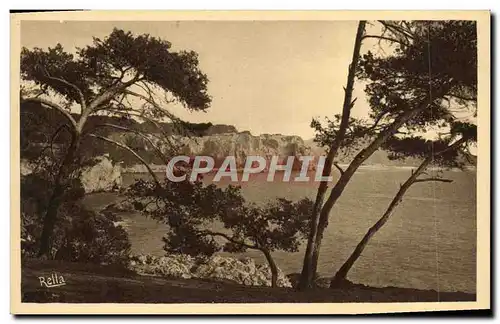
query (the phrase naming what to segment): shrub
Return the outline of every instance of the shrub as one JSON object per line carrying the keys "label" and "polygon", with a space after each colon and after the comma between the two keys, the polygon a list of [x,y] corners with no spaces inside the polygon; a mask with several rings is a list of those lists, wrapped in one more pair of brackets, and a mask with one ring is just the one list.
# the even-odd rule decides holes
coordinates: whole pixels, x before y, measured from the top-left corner
{"label": "shrub", "polygon": [[[116,223],[117,217],[112,213],[97,213],[86,209],[78,200],[85,194],[79,180],[75,180],[63,197],[64,201],[59,209],[58,218],[51,247],[51,258],[59,260],[105,264],[123,264],[127,261],[131,246],[126,231]],[[36,257],[39,246],[39,239],[42,231],[43,223],[42,219],[50,193],[46,188],[50,188],[50,182],[42,174],[30,174],[21,178],[21,252],[23,257]]]}
{"label": "shrub", "polygon": [[[241,253],[250,249],[259,251],[265,256],[272,274],[272,287],[278,286],[279,269],[272,256],[272,252],[279,251],[296,252],[305,233],[309,226],[309,216],[312,211],[313,205],[311,200],[305,199],[295,202],[280,198],[263,206],[247,203],[241,193],[241,188],[229,185],[225,188],[219,188],[213,184],[207,185],[197,181],[193,183],[188,181],[174,182],[166,181],[161,187],[156,183],[139,180],[130,188],[128,193],[136,209],[153,218],[168,225],[168,230],[163,240],[165,244],[164,248],[168,253],[187,254],[193,256],[211,256],[215,253],[222,250],[233,253]],[[215,222],[223,225],[224,229],[219,231],[209,230]],[[217,242],[216,238],[223,239],[224,243]],[[152,209],[147,208],[152,205]]]}

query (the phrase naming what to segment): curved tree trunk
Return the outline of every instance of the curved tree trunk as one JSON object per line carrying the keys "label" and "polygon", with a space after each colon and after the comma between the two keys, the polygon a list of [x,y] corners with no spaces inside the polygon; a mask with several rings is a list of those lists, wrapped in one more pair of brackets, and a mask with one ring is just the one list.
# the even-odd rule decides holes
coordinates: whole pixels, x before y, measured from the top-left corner
{"label": "curved tree trunk", "polygon": [[263,249],[261,250],[265,256],[268,263],[270,267],[272,276],[272,287],[274,288],[278,287],[277,280],[278,282],[278,268],[270,252],[266,249]]}
{"label": "curved tree trunk", "polygon": [[414,183],[419,182],[434,181],[451,182],[451,180],[437,178],[419,179],[418,178],[426,169],[435,157],[447,151],[456,149],[462,145],[468,139],[462,138],[446,148],[438,152],[435,152],[427,157],[411,175],[400,188],[397,193],[380,219],[369,229],[350,256],[333,277],[330,284],[330,288],[340,287],[346,280],[348,273],[354,264],[361,255],[367,244],[374,234],[384,226],[392,214],[394,210],[399,204],[408,190]]}
{"label": "curved tree trunk", "polygon": [[[359,152],[337,182],[321,210],[318,222],[316,240],[313,252],[312,263],[311,270],[315,270],[318,262],[321,244],[324,232],[328,225],[329,215],[333,207],[342,194],[350,180],[360,166],[391,136],[401,127],[406,123],[428,107],[430,98],[431,97],[424,99],[419,107],[406,111],[395,119],[384,131],[379,134],[375,140],[369,144],[369,146]],[[438,89],[434,94],[434,98],[440,98],[449,90],[448,86]]]}
{"label": "curved tree trunk", "polygon": [[[353,54],[351,63],[349,67],[348,76],[343,105],[342,118],[338,134],[331,146],[325,161],[323,176],[327,177],[331,175],[332,164],[346,132],[350,118],[350,114],[353,104],[352,97],[355,75],[358,64],[362,38],[364,33],[366,21],[360,21],[358,25],[354,46]],[[312,287],[316,273],[316,265],[314,261],[314,256],[316,249],[318,223],[320,211],[323,205],[324,197],[328,187],[328,181],[322,181],[319,186],[313,211],[310,231],[303,263],[303,267],[298,287],[301,291]]]}
{"label": "curved tree trunk", "polygon": [[400,188],[399,190],[380,219],[369,229],[350,256],[334,276],[330,284],[330,288],[334,288],[340,286],[346,279],[348,273],[356,261],[360,256],[371,238],[387,221],[393,212],[395,208],[399,205],[408,189],[414,184],[418,176],[423,173],[432,160],[432,157],[427,157],[417,169],[406,181]]}
{"label": "curved tree trunk", "polygon": [[[324,231],[328,225],[328,220],[329,214],[334,205],[338,199],[342,194],[345,188],[356,170],[354,170],[351,172],[342,174],[341,178],[339,179],[337,183],[332,190],[329,198],[323,207],[320,212],[316,239],[314,243],[314,249],[313,251],[311,268],[313,273],[316,274],[317,272],[317,268],[321,246],[322,238],[323,240]],[[329,199],[333,197],[333,200]]]}

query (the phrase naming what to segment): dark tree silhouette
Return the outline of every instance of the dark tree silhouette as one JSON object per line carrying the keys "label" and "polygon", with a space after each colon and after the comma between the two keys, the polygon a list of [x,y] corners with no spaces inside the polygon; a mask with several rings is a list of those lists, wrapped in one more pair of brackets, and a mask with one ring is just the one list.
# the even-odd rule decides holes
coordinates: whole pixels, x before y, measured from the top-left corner
{"label": "dark tree silhouette", "polygon": [[[391,43],[395,48],[390,55],[377,56],[369,51],[360,58],[359,67],[356,72],[357,77],[368,82],[365,91],[369,98],[371,112],[369,120],[362,120],[350,117],[350,113],[346,114],[345,104],[343,114],[330,121],[329,130],[323,130],[319,122],[313,120],[312,126],[321,131],[317,139],[328,146],[330,155],[333,150],[338,150],[337,145],[349,145],[360,144],[359,139],[363,138],[367,145],[360,143],[361,148],[344,171],[331,160],[340,172],[340,177],[333,187],[323,205],[319,189],[316,204],[319,210],[318,215],[313,212],[312,223],[301,278],[300,288],[304,289],[312,286],[317,267],[323,234],[327,226],[331,210],[357,170],[372,154],[389,141],[395,142],[398,137],[425,131],[432,127],[451,127],[457,112],[471,109],[474,105],[477,89],[477,42],[475,21],[379,21],[383,31],[381,35],[365,35],[356,37],[356,44],[365,38],[377,38],[381,41]],[[354,83],[350,72],[347,85]],[[353,108],[352,101],[348,106],[349,110]]]}
{"label": "dark tree silhouette", "polygon": [[[349,69],[347,83],[344,89],[345,93],[342,114],[339,118],[340,123],[333,139],[329,144],[328,153],[325,160],[325,166],[322,173],[325,177],[330,176],[333,162],[345,136],[350,119],[350,113],[356,100],[352,101],[352,96],[356,72],[359,59],[362,38],[365,31],[366,21],[360,21],[358,25],[352,59]],[[328,188],[328,181],[321,181],[317,193],[311,218],[310,233],[309,231],[308,242],[305,253],[302,272],[299,282],[299,289],[305,289],[311,286],[316,275],[315,254],[318,249],[317,242],[319,216],[322,209],[325,195]]]}
{"label": "dark tree silhouette", "polygon": [[396,208],[402,201],[404,196],[411,186],[418,183],[431,182],[439,182],[450,183],[453,181],[443,178],[439,172],[433,176],[421,177],[424,175],[428,175],[426,171],[429,166],[440,167],[444,168],[451,167],[463,167],[465,164],[461,157],[468,153],[468,146],[476,141],[475,126],[467,123],[460,122],[456,124],[468,124],[469,132],[451,132],[447,139],[432,141],[417,137],[402,139],[394,139],[385,144],[387,150],[389,149],[390,157],[395,158],[403,159],[408,156],[425,158],[416,169],[411,171],[411,174],[405,182],[401,184],[399,189],[384,213],[376,223],[368,230],[349,257],[333,277],[330,286],[333,289],[348,283],[346,279],[349,271],[360,256],[371,238],[385,225]]}
{"label": "dark tree silhouette", "polygon": [[[116,145],[130,152],[148,168],[155,180],[159,182],[145,160],[129,147],[103,135],[96,131],[96,125],[89,125],[87,121],[91,115],[106,115],[121,116],[125,119],[139,118],[159,126],[156,122],[168,119],[181,128],[184,124],[166,109],[166,105],[175,101],[194,111],[205,111],[211,102],[207,92],[208,77],[199,70],[197,53],[190,51],[172,52],[170,42],[146,35],[136,35],[115,28],[110,35],[103,39],[94,38],[92,45],[77,49],[76,55],[66,52],[60,44],[46,50],[38,48],[31,49],[23,48],[21,55],[21,77],[28,85],[21,90],[21,103],[38,103],[46,108],[55,110],[66,120],[58,132],[65,130],[69,135],[69,140],[64,146],[44,219],[39,256],[49,257],[50,251],[50,243],[62,195],[69,183],[69,179],[79,171],[81,163],[81,149],[85,142],[94,138]],[[98,127],[128,128],[122,125],[107,123]],[[165,147],[173,146],[164,136]],[[76,109],[77,115],[72,114]]]}
{"label": "dark tree silhouette", "polygon": [[[241,194],[239,187],[229,186],[224,189],[218,188],[213,184],[205,186],[200,182],[165,182],[162,188],[156,187],[152,182],[140,181],[131,187],[129,194],[135,208],[155,219],[170,225],[167,234],[164,238],[165,248],[169,253],[178,253],[209,256],[220,250],[233,253],[244,252],[249,249],[260,251],[266,258],[272,274],[272,287],[277,287],[278,273],[278,267],[272,256],[272,252],[278,250],[292,252],[298,251],[299,245],[307,230],[310,214],[312,210],[312,201],[305,199],[295,202],[284,199],[278,199],[263,206],[246,203]],[[214,224],[221,224],[225,230],[212,230]],[[222,238],[226,243],[221,245],[214,238]]]}

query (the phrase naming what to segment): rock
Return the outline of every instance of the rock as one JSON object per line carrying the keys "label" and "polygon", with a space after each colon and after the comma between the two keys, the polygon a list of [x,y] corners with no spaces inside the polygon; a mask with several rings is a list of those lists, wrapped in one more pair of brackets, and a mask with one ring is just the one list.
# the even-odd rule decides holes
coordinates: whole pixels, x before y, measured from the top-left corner
{"label": "rock", "polygon": [[331,278],[327,277],[320,277],[316,279],[315,282],[316,287],[325,288],[329,288],[330,286]]}
{"label": "rock", "polygon": [[22,176],[25,176],[31,174],[33,171],[34,166],[32,164],[25,160],[21,160],[20,163],[20,172]]}
{"label": "rock", "polygon": [[224,133],[236,133],[237,131],[237,129],[233,126],[231,125],[217,124],[209,127],[206,131],[204,135],[212,135]]}
{"label": "rock", "polygon": [[[161,275],[166,276],[183,278],[187,279],[193,277],[190,270],[194,263],[194,259],[189,256],[181,255],[173,255],[158,257],[147,255],[140,255],[136,257],[132,257],[129,263],[129,268],[134,271],[141,274]],[[133,262],[136,258],[139,262]]]}
{"label": "rock", "polygon": [[129,199],[123,199],[121,201],[107,205],[103,210],[104,211],[113,213],[122,212],[127,212],[134,211],[136,210],[133,202]]}
{"label": "rock", "polygon": [[[197,138],[182,137],[177,139],[183,148],[183,154],[192,156],[197,155],[204,155],[213,157],[215,161],[215,167],[219,167],[223,161],[228,156],[235,156],[237,168],[244,168],[247,156],[259,156],[264,157],[269,165],[270,161],[273,156],[279,156],[279,163],[286,164],[286,159],[290,156],[296,156],[293,168],[300,171],[301,164],[297,157],[308,155],[312,155],[310,147],[304,144],[304,141],[298,136],[287,136],[276,134],[272,135],[268,134],[264,134],[257,136],[250,135],[250,132],[241,132],[239,133],[233,133],[219,134]],[[315,170],[315,162],[309,163],[309,170]]]}
{"label": "rock", "polygon": [[144,255],[140,255],[138,258],[138,261],[142,264],[146,264],[147,258],[148,257]]}
{"label": "rock", "polygon": [[93,166],[84,168],[81,174],[81,181],[86,193],[105,191],[111,191],[121,187],[122,183],[121,168],[119,165],[113,165],[113,164],[107,155],[94,158],[94,162]]}
{"label": "rock", "polygon": [[[227,156],[234,156],[236,160],[236,166],[240,169],[244,167],[247,156],[257,156],[264,157],[269,165],[272,157],[277,156],[280,164],[286,164],[286,161],[289,156],[295,156],[293,170],[301,170],[301,163],[298,159],[299,157],[312,155],[316,157],[309,165],[309,170],[316,170],[317,158],[318,154],[312,151],[311,146],[304,143],[304,140],[298,136],[287,136],[279,134],[264,134],[255,136],[248,132],[236,132],[232,129],[228,129],[229,133],[211,133],[206,136],[198,137],[184,137],[173,134],[172,138],[180,147],[180,155],[194,156],[199,155],[212,156],[215,161],[215,168],[219,167]],[[143,165],[138,164],[125,167],[122,172],[144,173],[149,171]],[[150,164],[151,168],[156,172],[165,172],[165,166]],[[162,141],[153,137],[152,140],[158,147],[162,147]]]}
{"label": "rock", "polygon": [[[242,260],[238,260],[234,258],[220,256],[216,255],[209,260],[206,264],[199,266],[194,274],[195,277],[200,278],[214,278],[227,279],[243,285],[262,286],[271,286],[271,272],[267,264],[263,265],[256,265],[253,259],[247,258]],[[278,278],[278,286],[285,287],[292,287],[289,281],[280,270]]]}
{"label": "rock", "polygon": [[[169,276],[183,278],[213,279],[218,280],[251,286],[271,286],[271,272],[267,264],[256,264],[253,259],[247,258],[240,260],[234,258],[215,255],[207,259],[197,259],[187,255],[176,254],[178,255],[167,255],[160,257],[156,257],[141,255],[137,257],[132,257],[129,265],[130,269],[142,274],[148,274]],[[283,287],[292,287],[290,282],[279,269],[278,282],[278,286]]]}
{"label": "rock", "polygon": [[[84,167],[81,173],[80,178],[83,187],[86,193],[109,191],[116,191],[120,189],[122,185],[122,175],[121,177],[122,170],[120,165],[113,165],[108,155],[106,154],[102,156],[95,157],[92,166]],[[20,171],[21,175],[28,175],[32,173],[35,167],[35,165],[26,160],[21,160],[20,165]]]}

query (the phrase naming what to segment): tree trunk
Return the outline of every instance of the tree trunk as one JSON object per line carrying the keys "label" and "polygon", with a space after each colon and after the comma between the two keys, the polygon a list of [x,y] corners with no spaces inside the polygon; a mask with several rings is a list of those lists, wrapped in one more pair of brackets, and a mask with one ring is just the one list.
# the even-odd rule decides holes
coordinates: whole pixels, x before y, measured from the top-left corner
{"label": "tree trunk", "polygon": [[349,170],[342,174],[335,186],[332,190],[329,198],[321,210],[319,218],[318,226],[317,231],[317,236],[314,245],[311,268],[313,273],[317,273],[317,268],[322,239],[323,239],[324,231],[328,225],[328,220],[329,214],[334,205],[338,199],[342,194],[345,188],[354,174],[357,169]]}
{"label": "tree trunk", "polygon": [[[311,226],[308,238],[308,241],[305,253],[303,264],[303,268],[299,279],[298,288],[299,290],[303,290],[307,289],[312,288],[314,280],[315,274],[315,270],[313,270],[312,264],[315,248],[314,244],[316,239],[319,214],[322,204],[323,206],[324,195],[327,189],[327,183],[321,182],[319,186],[315,203],[313,210]],[[331,164],[328,164],[328,159],[327,157],[325,166],[330,165],[331,170]]]}
{"label": "tree trunk", "polygon": [[51,196],[48,202],[46,213],[43,220],[43,227],[40,240],[40,247],[38,255],[39,257],[50,258],[50,253],[53,233],[57,217],[57,213],[61,203],[61,199],[65,189],[65,185],[64,184],[73,169],[73,164],[79,145],[80,140],[79,135],[73,134],[72,140],[59,169],[54,182],[54,188]]}
{"label": "tree trunk", "polygon": [[[424,172],[435,157],[449,150],[456,149],[467,140],[463,138],[439,152],[435,152],[427,157],[411,175],[400,188],[399,190],[380,219],[370,228],[362,239],[358,244],[353,252],[350,256],[337,272],[331,281],[330,287],[333,288],[341,286],[346,280],[347,275],[353,265],[361,255],[366,246],[373,235],[384,226],[392,214],[394,210],[399,204],[408,190],[415,182],[428,180],[431,181],[438,181],[435,179],[424,179],[418,180],[417,178]],[[446,181],[446,180],[441,179],[441,181]],[[449,179],[447,182],[452,182]]]}
{"label": "tree trunk", "polygon": [[[352,106],[352,96],[356,69],[358,64],[362,38],[364,32],[366,21],[360,21],[358,25],[352,59],[349,69],[347,82],[344,99],[342,117],[338,133],[325,160],[325,164],[322,175],[327,177],[331,175],[332,164],[346,132],[350,117],[350,113]],[[299,283],[298,288],[302,290],[307,289],[312,287],[316,273],[316,268],[314,265],[315,241],[316,243],[319,214],[324,200],[325,194],[328,188],[328,181],[322,181],[319,186],[313,211],[310,231],[303,263],[303,267]]]}
{"label": "tree trunk", "polygon": [[[358,153],[339,179],[330,194],[327,200],[321,210],[317,228],[317,233],[312,256],[311,271],[316,271],[318,262],[322,238],[325,230],[328,224],[329,215],[333,207],[342,194],[350,180],[360,166],[391,136],[401,127],[407,122],[416,116],[430,105],[430,98],[426,98],[422,102],[420,106],[414,109],[405,111],[403,114],[399,116],[381,133],[377,137],[370,145]],[[435,92],[434,98],[440,98],[448,91],[448,87],[444,87]]]}
{"label": "tree trunk", "polygon": [[272,278],[271,282],[272,284],[273,289],[274,288],[278,287],[277,280],[278,282],[278,268],[269,250],[265,249],[261,249],[261,250],[265,256],[271,270]]}
{"label": "tree trunk", "polygon": [[432,160],[432,156],[426,158],[401,187],[389,205],[387,209],[381,218],[369,229],[345,263],[340,268],[331,281],[330,288],[334,288],[340,286],[346,279],[346,277],[353,265],[362,253],[370,239],[387,221],[393,212],[395,208],[399,205],[408,189],[414,184],[420,174],[425,171],[425,170]]}

